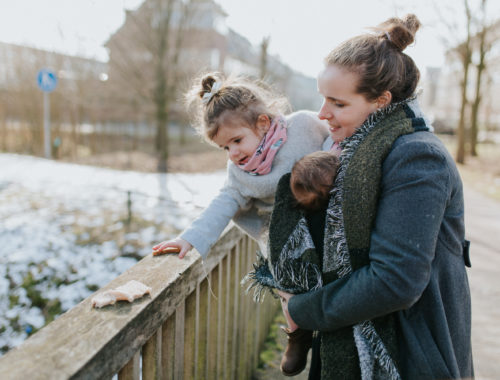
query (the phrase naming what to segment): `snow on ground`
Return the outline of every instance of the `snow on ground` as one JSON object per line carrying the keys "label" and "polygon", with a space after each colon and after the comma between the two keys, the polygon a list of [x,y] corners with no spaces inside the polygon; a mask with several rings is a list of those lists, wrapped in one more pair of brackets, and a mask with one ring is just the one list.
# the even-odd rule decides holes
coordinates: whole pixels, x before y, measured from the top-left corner
{"label": "snow on ground", "polygon": [[[0,354],[21,343],[32,332],[70,308],[136,263],[137,259],[151,253],[151,246],[158,242],[175,236],[193,220],[209,202],[223,184],[225,172],[205,174],[158,174],[121,171],[57,162],[40,158],[10,154],[0,154]],[[132,216],[131,223],[127,223],[129,208]]]}

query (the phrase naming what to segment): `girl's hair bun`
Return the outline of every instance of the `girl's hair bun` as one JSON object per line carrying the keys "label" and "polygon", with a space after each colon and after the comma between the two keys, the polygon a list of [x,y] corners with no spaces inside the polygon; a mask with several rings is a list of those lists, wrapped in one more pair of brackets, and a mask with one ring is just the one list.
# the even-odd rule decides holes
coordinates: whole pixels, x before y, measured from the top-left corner
{"label": "girl's hair bun", "polygon": [[211,93],[212,89],[213,84],[218,80],[211,74],[207,74],[201,78],[201,88],[198,94],[200,98],[204,99],[203,98],[206,93]]}
{"label": "girl's hair bun", "polygon": [[421,24],[417,17],[413,14],[407,14],[403,19],[395,18],[391,18],[380,25],[377,29],[383,32],[382,37],[388,40],[400,51],[402,51],[415,40],[415,35]]}

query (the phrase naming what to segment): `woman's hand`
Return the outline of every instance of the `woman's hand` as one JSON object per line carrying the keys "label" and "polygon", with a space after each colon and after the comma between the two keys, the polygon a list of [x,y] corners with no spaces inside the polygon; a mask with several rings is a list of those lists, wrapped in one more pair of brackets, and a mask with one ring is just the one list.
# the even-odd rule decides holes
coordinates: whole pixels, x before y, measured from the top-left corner
{"label": "woman's hand", "polygon": [[179,251],[179,258],[181,259],[186,255],[188,251],[192,249],[192,245],[188,242],[185,240],[181,238],[175,238],[175,239],[167,241],[162,242],[152,247],[154,252],[159,254],[166,249],[170,247],[177,248]]}
{"label": "woman's hand", "polygon": [[276,290],[282,301],[283,302],[285,302],[287,304],[289,300],[289,299],[294,295],[280,290]]}
{"label": "woman's hand", "polygon": [[289,293],[288,293],[278,290],[276,290],[280,298],[283,311],[284,314],[288,324],[290,331],[295,331],[298,327],[298,325],[294,322],[289,313],[288,308],[288,303],[289,299],[294,295]]}

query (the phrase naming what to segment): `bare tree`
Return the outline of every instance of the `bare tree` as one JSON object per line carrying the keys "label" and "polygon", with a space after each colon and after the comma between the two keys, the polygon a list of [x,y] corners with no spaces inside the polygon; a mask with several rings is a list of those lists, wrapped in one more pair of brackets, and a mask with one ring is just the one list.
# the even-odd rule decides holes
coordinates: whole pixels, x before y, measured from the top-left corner
{"label": "bare tree", "polygon": [[260,66],[260,78],[264,80],[267,74],[267,69],[268,51],[270,40],[270,36],[266,36],[268,37],[264,37],[261,43]]}
{"label": "bare tree", "polygon": [[[115,76],[115,85],[118,81],[117,92],[120,96],[124,95],[122,89],[125,84],[132,90],[131,97],[135,97],[143,106],[143,111],[152,116],[156,130],[155,148],[158,154],[158,171],[167,172],[169,137],[168,125],[171,118],[172,106],[176,99],[179,84],[184,76],[184,67],[180,67],[179,63],[182,49],[187,35],[187,30],[192,24],[191,20],[197,10],[197,4],[203,3],[203,0],[150,0],[143,3],[142,7],[134,12],[128,12],[126,24],[122,29],[120,36],[113,37],[108,43],[111,52],[110,59],[111,70],[110,74]],[[124,101],[123,104],[130,104],[130,101]]]}
{"label": "bare tree", "polygon": [[[492,31],[498,28],[498,19],[496,24],[487,10],[488,0],[475,1],[471,0],[463,0],[464,23],[460,25],[450,23],[450,19],[455,20],[461,17],[450,17],[453,11],[442,13],[442,4],[436,9],[440,15],[440,22],[448,27],[448,43],[452,46],[448,51],[449,57],[455,56],[461,64],[460,79],[460,94],[459,119],[457,127],[457,144],[455,158],[458,163],[465,163],[466,154],[477,155],[477,142],[479,118],[484,89],[483,82],[484,75],[487,71],[487,56],[496,41]],[[479,9],[473,8],[476,4],[479,4]],[[458,43],[456,37],[461,38]],[[470,77],[475,74],[474,78]]]}
{"label": "bare tree", "polygon": [[477,149],[476,149],[478,134],[478,123],[480,107],[483,97],[483,89],[484,75],[487,71],[487,55],[492,48],[494,43],[498,41],[496,30],[500,27],[499,21],[495,22],[488,22],[487,17],[487,0],[481,0],[479,16],[477,19],[477,27],[478,31],[473,40],[475,53],[477,59],[474,65],[476,70],[476,74],[474,88],[474,98],[472,103],[471,112],[470,148],[470,154],[477,157]]}
{"label": "bare tree", "polygon": [[471,42],[471,30],[472,16],[468,0],[463,1],[466,19],[466,34],[465,41],[456,48],[455,50],[459,57],[462,65],[462,78],[460,82],[461,94],[461,99],[459,119],[457,130],[457,145],[455,158],[457,162],[463,164],[465,160],[466,115],[466,111],[469,104],[467,96],[467,88],[469,77],[470,66],[472,61],[472,54],[470,40]]}

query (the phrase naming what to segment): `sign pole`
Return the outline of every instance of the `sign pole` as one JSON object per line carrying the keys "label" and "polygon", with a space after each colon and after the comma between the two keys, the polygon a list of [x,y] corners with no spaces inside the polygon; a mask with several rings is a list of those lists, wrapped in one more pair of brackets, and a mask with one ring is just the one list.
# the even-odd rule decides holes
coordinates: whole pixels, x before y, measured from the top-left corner
{"label": "sign pole", "polygon": [[44,145],[45,157],[49,159],[51,158],[51,138],[50,115],[50,103],[49,92],[43,92],[44,115]]}
{"label": "sign pole", "polygon": [[49,159],[51,158],[51,143],[50,108],[50,102],[49,93],[55,89],[57,85],[57,78],[54,72],[48,69],[41,69],[37,75],[37,83],[39,87],[43,92],[43,106],[44,118],[43,122],[44,130],[44,147],[45,157]]}

